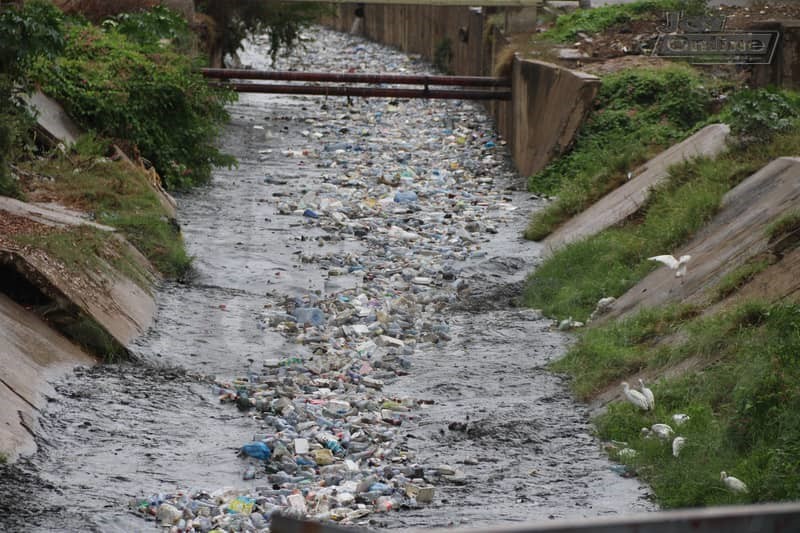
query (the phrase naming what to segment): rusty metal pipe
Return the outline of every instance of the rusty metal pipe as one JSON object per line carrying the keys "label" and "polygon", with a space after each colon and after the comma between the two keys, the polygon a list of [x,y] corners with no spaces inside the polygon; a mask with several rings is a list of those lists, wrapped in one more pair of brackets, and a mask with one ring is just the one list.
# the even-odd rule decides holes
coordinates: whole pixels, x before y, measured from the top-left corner
{"label": "rusty metal pipe", "polygon": [[474,76],[407,75],[391,74],[343,73],[308,72],[280,71],[263,71],[244,69],[215,69],[205,68],[200,71],[206,78],[225,79],[250,79],[284,81],[336,82],[345,83],[402,84],[461,86],[480,87],[511,87],[510,78]]}
{"label": "rusty metal pipe", "polygon": [[317,95],[326,96],[373,97],[406,98],[455,99],[474,100],[511,100],[511,91],[504,89],[499,90],[433,89],[412,89],[340,86],[320,86],[281,84],[226,83],[216,85],[239,92],[279,94]]}

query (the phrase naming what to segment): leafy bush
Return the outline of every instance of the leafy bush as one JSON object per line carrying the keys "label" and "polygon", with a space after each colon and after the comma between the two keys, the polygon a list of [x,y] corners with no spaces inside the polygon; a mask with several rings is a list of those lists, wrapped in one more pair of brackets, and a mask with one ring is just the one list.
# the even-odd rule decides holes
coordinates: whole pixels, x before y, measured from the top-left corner
{"label": "leafy bush", "polygon": [[188,22],[178,13],[159,5],[154,7],[150,10],[133,13],[123,13],[105,21],[104,26],[116,27],[117,31],[146,48],[156,51],[165,47],[164,42],[168,40],[177,50],[186,51],[190,50],[194,42],[194,37],[189,28]]}
{"label": "leafy bush", "polygon": [[684,138],[704,123],[709,115],[713,89],[701,82],[700,74],[688,67],[677,65],[661,69],[629,69],[605,77],[593,111],[579,133],[571,151],[529,179],[529,189],[534,192],[558,196],[557,200],[547,208],[534,216],[526,234],[527,238],[537,240],[547,235],[560,223],[584,209],[592,202],[624,182],[629,171],[672,144]]}
{"label": "leafy bush", "polygon": [[763,89],[739,91],[733,94],[726,115],[727,122],[730,124],[732,133],[737,136],[742,143],[747,144],[754,142],[767,142],[777,133],[787,131],[793,127],[800,113],[800,98],[785,92],[780,92]]}
{"label": "leafy bush", "polygon": [[706,0],[642,0],[628,4],[603,6],[591,9],[580,9],[559,17],[554,27],[543,33],[537,38],[552,40],[558,42],[569,42],[575,40],[579,32],[591,34],[601,32],[618,24],[622,24],[649,16],[659,16],[666,11],[684,11],[696,14],[702,13],[706,8]]}
{"label": "leafy bush", "polygon": [[[213,165],[230,165],[235,162],[232,157],[222,154],[213,143],[222,124],[229,118],[224,105],[234,99],[234,94],[209,87],[204,77],[193,71],[193,60],[168,48],[154,50],[148,40],[159,33],[141,32],[135,39],[146,39],[144,45],[123,34],[119,27],[107,27],[104,31],[93,25],[70,24],[66,29],[67,45],[63,55],[55,60],[38,60],[31,72],[47,93],[63,102],[68,112],[84,127],[139,151],[143,157],[151,161],[169,188],[182,188],[207,181]],[[121,28],[142,28],[142,24],[133,24],[130,19]]]}
{"label": "leafy bush", "polygon": [[[655,412],[640,412],[626,402],[614,403],[596,422],[602,438],[624,441],[639,453],[632,459],[625,459],[629,467],[652,486],[659,503],[665,507],[707,506],[727,503],[796,500],[800,494],[800,389],[797,385],[800,374],[797,355],[800,351],[800,305],[785,303],[768,304],[750,302],[730,311],[712,316],[680,317],[667,310],[646,312],[642,315],[587,331],[565,361],[556,362],[556,368],[573,373],[588,391],[597,390],[630,374],[611,374],[608,370],[623,366],[634,359],[652,372],[662,366],[692,357],[697,361],[684,375],[665,377],[652,386],[656,399]],[[674,430],[686,439],[686,445],[678,458],[673,457],[668,442],[643,438],[638,429],[659,422],[669,422],[673,412],[690,414],[690,420]],[[649,346],[650,339],[636,338],[643,325],[650,329],[657,327],[666,332],[680,328],[682,334],[668,343]],[[747,482],[749,493],[738,494],[725,490],[718,479],[722,469]]]}
{"label": "leafy bush", "polygon": [[219,48],[223,54],[233,54],[239,49],[244,39],[255,34],[268,33],[270,40],[270,54],[273,62],[282,48],[291,49],[299,40],[301,30],[314,22],[321,16],[330,12],[330,6],[313,2],[263,2],[251,0],[200,0],[195,3],[198,11],[208,14],[216,22],[217,30],[215,46]]}
{"label": "leafy bush", "polygon": [[59,51],[64,44],[61,32],[62,18],[60,12],[49,3],[41,1],[26,2],[21,8],[10,8],[0,13],[0,195],[18,195],[18,190],[8,171],[8,162],[13,159],[15,150],[25,143],[27,131],[31,124],[31,118],[19,99],[19,93],[27,88],[24,72],[26,68],[35,57],[49,56]]}

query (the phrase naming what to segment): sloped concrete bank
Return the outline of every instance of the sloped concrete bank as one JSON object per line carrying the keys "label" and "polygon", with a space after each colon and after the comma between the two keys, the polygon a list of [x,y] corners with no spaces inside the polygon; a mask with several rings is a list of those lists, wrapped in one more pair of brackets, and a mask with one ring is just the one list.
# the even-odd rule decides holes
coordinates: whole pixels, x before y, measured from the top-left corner
{"label": "sloped concrete bank", "polygon": [[[0,348],[0,361],[3,371],[0,381],[0,402],[4,407],[0,413],[0,452],[10,461],[36,450],[34,439],[37,414],[51,390],[49,383],[78,364],[93,364],[95,358],[74,342],[80,342],[99,355],[107,349],[124,354],[128,344],[150,326],[156,309],[151,286],[159,277],[146,258],[112,228],[94,223],[60,206],[31,204],[0,196]],[[127,257],[135,261],[139,277],[136,281],[104,257],[94,257],[90,262],[96,268],[78,268],[37,247],[21,243],[13,237],[21,233],[42,235],[55,231],[79,230],[83,228],[112,233],[112,238]]]}
{"label": "sloped concrete bank", "polygon": [[[111,227],[92,222],[86,214],[55,204],[28,203],[5,197],[0,197],[0,359],[3,370],[0,392],[0,403],[9,407],[0,411],[0,453],[11,461],[35,451],[36,415],[52,388],[50,383],[79,364],[92,364],[110,348],[117,354],[127,353],[127,346],[151,326],[156,310],[153,286],[160,276],[144,255]],[[123,271],[107,257],[93,257],[89,262],[94,268],[74,268],[38,247],[22,244],[12,237],[20,233],[46,234],[55,231],[79,230],[86,228],[110,234],[119,253],[125,256],[135,274]],[[37,130],[50,144],[62,143],[68,147],[74,144],[82,132],[57,101],[38,91],[27,97],[28,105],[36,111]],[[176,218],[176,202],[160,185],[160,177],[152,175],[149,183],[168,217]],[[132,166],[137,166],[117,147],[116,156]]]}
{"label": "sloped concrete bank", "polygon": [[[679,302],[710,305],[710,290],[726,275],[760,254],[777,252],[779,261],[752,281],[748,292],[753,293],[758,286],[773,285],[771,289],[757,292],[773,301],[785,297],[796,296],[797,290],[793,253],[782,254],[767,230],[770,224],[796,209],[800,201],[800,157],[783,157],[773,161],[728,192],[723,199],[719,214],[684,247],[676,251],[674,255],[691,255],[690,265],[683,279],[676,278],[674,271],[664,268],[655,270],[616,301],[605,319],[628,316],[642,309]],[[796,239],[797,228],[793,228],[784,238]],[[780,283],[775,275],[781,271]],[[766,279],[772,280],[769,284],[765,284]]]}
{"label": "sloped concrete bank", "polygon": [[0,366],[4,369],[0,378],[0,402],[4,406],[0,411],[0,452],[10,461],[15,461],[20,454],[32,454],[35,450],[36,416],[45,403],[51,389],[49,381],[58,377],[78,364],[92,364],[94,359],[57,332],[41,319],[3,294],[0,295]]}
{"label": "sloped concrete bank", "polygon": [[[541,170],[552,160],[567,150],[587,115],[600,86],[600,80],[595,76],[544,62],[515,58],[501,69],[510,72],[512,87],[512,102],[492,102],[486,106],[495,121],[497,130],[507,141],[517,170],[524,177]],[[488,9],[462,7],[377,5],[336,4],[336,15],[325,22],[338,31],[355,30],[374,41],[399,48],[403,52],[416,53],[457,75],[493,75],[501,50],[508,44],[502,33],[489,19],[494,14]]]}
{"label": "sloped concrete bank", "polygon": [[584,211],[561,225],[543,241],[547,253],[551,253],[571,243],[591,236],[622,222],[628,217],[636,213],[646,202],[652,190],[668,178],[670,167],[697,157],[715,157],[725,150],[730,128],[724,124],[711,124],[685,140],[669,148],[636,169],[631,174],[631,179],[593,204]]}

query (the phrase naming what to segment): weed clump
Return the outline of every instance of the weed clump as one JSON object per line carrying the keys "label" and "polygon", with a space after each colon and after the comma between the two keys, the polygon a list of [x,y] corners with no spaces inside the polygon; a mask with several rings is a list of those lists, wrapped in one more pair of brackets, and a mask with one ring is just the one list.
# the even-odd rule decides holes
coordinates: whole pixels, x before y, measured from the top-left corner
{"label": "weed clump", "polygon": [[189,30],[179,24],[180,17],[168,18],[161,11],[148,14],[128,15],[102,28],[72,21],[67,24],[65,33],[67,44],[62,55],[55,59],[39,59],[34,63],[31,74],[45,92],[61,101],[67,110],[82,126],[138,152],[152,163],[169,188],[183,188],[207,181],[213,166],[234,164],[233,158],[220,152],[214,144],[215,137],[228,118],[224,105],[234,99],[233,93],[211,88],[201,75],[193,70],[196,65],[189,56],[179,53],[171,43]]}
{"label": "weed clump", "polygon": [[775,134],[788,131],[793,127],[800,113],[800,96],[784,91],[744,89],[736,92],[732,95],[730,104],[724,115],[724,119],[731,127],[731,131],[743,145],[767,142],[773,138]]}
{"label": "weed clump", "polygon": [[[704,506],[735,503],[795,500],[800,496],[800,445],[800,367],[797,355],[800,351],[800,306],[792,303],[767,304],[752,302],[722,315],[696,318],[682,325],[683,340],[660,346],[656,352],[637,342],[643,369],[654,370],[667,363],[699,355],[705,358],[701,371],[689,371],[677,377],[664,379],[652,386],[656,396],[655,412],[639,412],[626,403],[611,404],[606,414],[596,420],[601,438],[625,442],[638,453],[633,457],[619,458],[652,486],[660,504],[666,507]],[[631,349],[624,332],[636,330],[638,323],[657,323],[665,318],[676,328],[679,324],[666,315],[659,317],[651,313],[621,324],[598,328],[591,336],[606,339],[608,346]],[[670,442],[644,438],[639,429],[655,423],[669,423],[687,443],[677,458],[672,455]],[[585,377],[610,364],[605,358],[594,362],[588,354],[574,350],[567,357],[569,366]],[[744,494],[730,492],[718,481],[721,470],[733,473],[748,484],[749,492]],[[679,426],[671,420],[674,413],[690,414],[689,421]],[[605,376],[601,383],[611,384],[617,377]],[[588,341],[582,340],[580,350],[589,350]],[[601,346],[595,338],[590,344],[596,348]]]}
{"label": "weed clump", "polygon": [[592,34],[601,32],[618,25],[623,24],[646,17],[659,16],[666,11],[684,11],[691,14],[700,14],[706,9],[705,0],[642,0],[628,4],[600,6],[592,9],[580,9],[568,14],[559,17],[553,28],[541,34],[538,38],[563,43],[574,41],[580,33]]}
{"label": "weed clump", "polygon": [[580,212],[593,202],[626,181],[629,173],[652,156],[692,133],[707,121],[715,91],[697,72],[686,66],[677,65],[662,69],[632,69],[607,76],[604,80],[593,111],[579,133],[571,151],[529,179],[529,191],[556,196],[556,200],[542,211],[534,215],[525,234],[528,239],[537,240],[543,238],[562,222]]}

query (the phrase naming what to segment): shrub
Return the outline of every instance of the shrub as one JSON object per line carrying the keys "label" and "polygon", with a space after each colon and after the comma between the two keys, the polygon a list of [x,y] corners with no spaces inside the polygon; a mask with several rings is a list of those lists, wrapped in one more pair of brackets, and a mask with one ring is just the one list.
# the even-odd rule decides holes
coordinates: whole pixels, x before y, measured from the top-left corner
{"label": "shrub", "polygon": [[26,68],[34,58],[51,55],[58,52],[63,45],[61,30],[62,19],[60,12],[47,2],[34,1],[26,3],[20,8],[11,8],[0,12],[0,195],[18,195],[17,186],[9,174],[8,164],[14,157],[14,152],[26,143],[27,139],[26,133],[31,124],[31,118],[25,107],[18,98],[19,94],[27,89],[24,73]]}
{"label": "shrub", "polygon": [[146,48],[156,52],[163,48],[165,40],[169,42],[179,51],[188,51],[192,49],[194,42],[194,36],[191,32],[187,21],[180,14],[162,6],[156,6],[150,10],[133,13],[122,13],[114,18],[105,21],[103,25],[110,25],[129,38]]}
{"label": "shrub", "polygon": [[776,133],[785,132],[794,126],[800,110],[800,103],[797,97],[785,92],[780,92],[764,89],[738,91],[733,94],[726,116],[726,121],[730,124],[732,133],[744,144],[750,144],[754,142],[768,142]]}
{"label": "shrub", "polygon": [[556,202],[534,215],[526,235],[528,239],[538,240],[550,233],[555,227],[625,181],[629,171],[672,144],[684,138],[704,123],[710,113],[710,104],[714,88],[701,83],[700,75],[689,67],[676,65],[660,69],[630,69],[605,77],[593,111],[579,133],[572,150],[529,179],[529,189],[534,192],[558,196]]}
{"label": "shrub", "polygon": [[660,16],[663,11],[684,11],[688,13],[700,14],[706,10],[706,0],[641,0],[633,3],[618,5],[608,5],[590,9],[580,9],[559,17],[554,27],[541,34],[539,38],[547,39],[559,42],[569,42],[575,40],[579,32],[591,34],[601,32],[614,26],[650,16]]}
{"label": "shrub", "polygon": [[222,154],[213,143],[220,127],[228,118],[224,105],[234,99],[234,94],[210,87],[201,75],[193,71],[193,60],[169,47],[155,50],[150,42],[158,33],[145,32],[150,38],[138,32],[136,39],[144,39],[147,44],[141,44],[121,32],[142,25],[127,23],[103,29],[87,24],[70,24],[66,30],[68,44],[63,55],[54,61],[40,60],[33,66],[33,75],[42,85],[44,91],[63,102],[68,112],[84,127],[139,151],[142,156],[151,161],[169,188],[182,188],[207,181],[213,165],[230,165],[235,162],[232,157]]}

